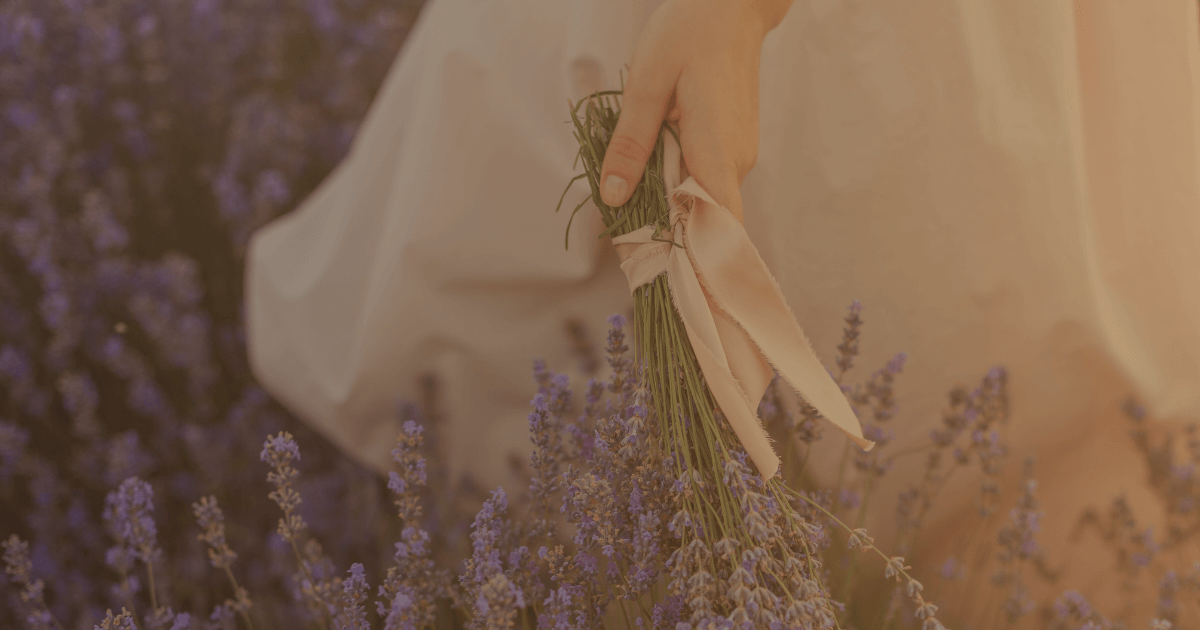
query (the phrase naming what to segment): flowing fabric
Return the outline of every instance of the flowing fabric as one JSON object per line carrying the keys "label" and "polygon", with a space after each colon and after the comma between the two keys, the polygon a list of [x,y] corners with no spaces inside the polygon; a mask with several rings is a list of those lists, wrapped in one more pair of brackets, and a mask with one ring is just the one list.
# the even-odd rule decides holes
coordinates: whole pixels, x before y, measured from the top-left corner
{"label": "flowing fabric", "polygon": [[[1134,393],[1159,421],[1200,421],[1200,48],[1196,2],[923,0],[894,4],[856,0],[798,1],[764,43],[760,64],[760,157],[741,188],[746,232],[825,365],[832,365],[847,305],[859,298],[865,323],[852,383],[904,350],[910,357],[897,381],[894,449],[920,445],[938,424],[951,386],[972,386],[995,364],[1008,369],[1013,418],[1006,430],[1013,456],[1034,455],[1042,502],[1063,516],[1043,519],[1040,539],[1049,549],[1065,539],[1078,511],[1124,492],[1137,511],[1155,504],[1118,407]],[[597,89],[614,89],[656,0],[429,0],[341,166],[295,211],[260,230],[252,241],[246,274],[248,343],[253,371],[277,399],[361,460],[384,469],[397,432],[395,400],[416,395],[418,374],[433,371],[443,385],[441,410],[452,470],[508,486],[507,457],[527,453],[531,358],[540,356],[584,387],[560,322],[578,316],[600,337],[606,316],[632,308],[628,284],[594,207],[584,206],[563,252],[564,217],[553,212],[577,151],[565,104]],[[927,520],[932,563],[963,552],[954,541],[976,526],[977,477],[964,473],[945,483]],[[923,458],[913,455],[877,482],[867,525],[885,541],[896,491],[920,474]],[[808,465],[819,480],[833,484],[843,441],[827,436]],[[1019,462],[1011,462],[1003,486],[1013,490]]]}

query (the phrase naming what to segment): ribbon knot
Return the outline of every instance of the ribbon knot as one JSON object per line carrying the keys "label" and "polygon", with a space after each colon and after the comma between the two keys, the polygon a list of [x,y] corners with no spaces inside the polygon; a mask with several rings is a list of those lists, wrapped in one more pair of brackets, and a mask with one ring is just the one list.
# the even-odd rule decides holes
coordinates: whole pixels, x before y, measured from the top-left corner
{"label": "ribbon knot", "polygon": [[664,173],[671,229],[659,232],[662,240],[652,238],[656,227],[651,224],[612,239],[632,293],[665,272],[672,300],[682,320],[708,387],[754,464],[766,479],[778,473],[779,460],[757,415],[758,405],[776,370],[804,399],[866,451],[875,445],[863,437],[860,424],[843,393],[816,356],[776,283],[741,224],[690,177],[681,183],[680,148],[672,135],[665,135]]}

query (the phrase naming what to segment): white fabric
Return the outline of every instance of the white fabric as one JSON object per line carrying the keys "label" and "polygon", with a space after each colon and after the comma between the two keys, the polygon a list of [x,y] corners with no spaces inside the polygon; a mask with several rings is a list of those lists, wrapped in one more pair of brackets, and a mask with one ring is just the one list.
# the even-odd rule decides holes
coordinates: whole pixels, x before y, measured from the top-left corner
{"label": "white fabric", "polygon": [[[1066,510],[1131,489],[1144,474],[1128,448],[1118,404],[1133,392],[1160,418],[1200,420],[1200,51],[1195,0],[1077,2],[940,0],[893,4],[852,0],[798,0],[762,48],[760,159],[742,187],[746,229],[822,359],[831,366],[847,304],[860,298],[865,322],[856,379],[903,350],[910,358],[896,390],[902,413],[890,423],[900,448],[926,439],[953,384],[973,385],[994,364],[1011,371],[1013,451],[1039,455],[1042,499]],[[584,207],[572,227],[570,251],[562,251],[567,212],[553,213],[578,148],[567,119],[567,102],[596,89],[613,89],[655,0],[429,0],[365,121],[350,156],[304,204],[254,235],[247,270],[248,335],[254,373],[282,402],[362,460],[385,467],[395,439],[394,400],[415,394],[417,374],[430,369],[442,379],[453,467],[499,484],[510,453],[526,454],[532,356],[543,356],[556,371],[574,368],[560,322],[568,315],[582,316],[601,343],[607,315],[632,307],[627,285],[594,208]],[[978,485],[968,475],[948,486],[934,526],[970,513]],[[917,458],[897,465],[885,493],[923,464]],[[831,436],[820,462],[836,464],[843,438]],[[580,185],[563,202],[569,210],[583,195]],[[880,505],[878,520],[891,518],[891,505]]]}

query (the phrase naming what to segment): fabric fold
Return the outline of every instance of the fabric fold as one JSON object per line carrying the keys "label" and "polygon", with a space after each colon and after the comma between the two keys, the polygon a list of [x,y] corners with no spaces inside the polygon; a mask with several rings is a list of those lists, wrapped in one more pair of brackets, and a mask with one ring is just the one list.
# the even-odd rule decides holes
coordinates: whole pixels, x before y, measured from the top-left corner
{"label": "fabric fold", "polygon": [[779,460],[757,415],[757,407],[775,371],[823,415],[861,447],[869,451],[875,444],[864,438],[859,421],[839,387],[816,356],[775,281],[742,226],[727,209],[718,204],[690,175],[681,184],[680,147],[669,133],[665,138],[664,173],[671,229],[660,231],[660,238],[671,242],[651,240],[655,228],[651,224],[612,239],[632,293],[665,272],[672,300],[682,320],[708,387],[758,470],[768,479],[778,473]]}

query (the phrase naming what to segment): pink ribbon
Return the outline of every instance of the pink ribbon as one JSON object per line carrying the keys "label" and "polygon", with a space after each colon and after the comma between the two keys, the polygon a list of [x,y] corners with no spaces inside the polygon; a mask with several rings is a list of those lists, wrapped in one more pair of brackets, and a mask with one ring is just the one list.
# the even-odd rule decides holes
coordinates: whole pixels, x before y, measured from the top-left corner
{"label": "pink ribbon", "polygon": [[709,389],[758,470],[768,479],[778,472],[779,460],[755,412],[776,370],[810,404],[866,451],[875,445],[863,437],[861,427],[845,396],[816,356],[774,280],[742,226],[727,209],[718,204],[691,176],[681,183],[680,148],[669,132],[665,137],[664,174],[672,229],[660,232],[660,237],[672,243],[652,240],[653,224],[612,239],[632,292],[665,272],[673,302],[682,320]]}

